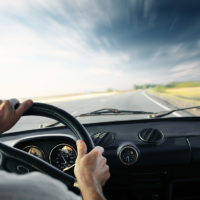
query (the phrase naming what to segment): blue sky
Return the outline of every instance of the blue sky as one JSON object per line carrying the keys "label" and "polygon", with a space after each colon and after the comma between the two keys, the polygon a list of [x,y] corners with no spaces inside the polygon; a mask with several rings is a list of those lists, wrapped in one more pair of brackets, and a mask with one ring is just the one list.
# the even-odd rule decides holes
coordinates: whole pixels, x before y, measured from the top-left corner
{"label": "blue sky", "polygon": [[191,0],[187,1],[161,0],[157,1],[149,0],[120,0],[93,1],[85,0],[20,0],[16,1],[7,0],[0,2],[0,62],[1,72],[0,87],[2,98],[44,96],[49,95],[96,91],[103,91],[108,88],[125,89],[131,89],[134,84],[153,83],[165,83],[173,81],[199,80],[200,74],[200,2]]}

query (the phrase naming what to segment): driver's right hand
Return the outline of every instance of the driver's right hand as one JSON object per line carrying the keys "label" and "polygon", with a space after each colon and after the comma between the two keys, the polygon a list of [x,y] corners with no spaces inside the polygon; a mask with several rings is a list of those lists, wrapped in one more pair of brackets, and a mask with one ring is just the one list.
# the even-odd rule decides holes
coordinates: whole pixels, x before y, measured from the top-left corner
{"label": "driver's right hand", "polygon": [[102,187],[110,177],[109,166],[107,165],[107,161],[105,157],[102,155],[104,151],[103,147],[97,146],[92,150],[88,153],[87,154],[87,149],[86,145],[82,140],[78,140],[77,143],[77,148],[78,154],[74,171],[77,179],[78,185],[81,190],[85,189],[92,188],[99,191],[100,192],[102,192]]}

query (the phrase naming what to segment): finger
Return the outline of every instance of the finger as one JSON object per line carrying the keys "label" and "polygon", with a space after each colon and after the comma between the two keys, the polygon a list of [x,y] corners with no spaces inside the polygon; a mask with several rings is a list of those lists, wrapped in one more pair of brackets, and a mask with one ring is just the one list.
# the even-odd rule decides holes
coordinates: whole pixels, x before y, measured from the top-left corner
{"label": "finger", "polygon": [[11,112],[14,112],[14,110],[13,106],[10,101],[11,100],[6,100],[4,103],[4,105],[11,115]]}
{"label": "finger", "polygon": [[2,101],[1,105],[0,103],[0,110],[3,110],[5,107],[5,101]]}
{"label": "finger", "polygon": [[101,163],[103,167],[104,166],[107,164],[107,159],[106,158],[102,156],[102,157],[101,161],[102,159]]}
{"label": "finger", "polygon": [[106,177],[106,179],[110,178],[110,174],[109,167],[108,165],[105,165],[103,169],[105,177]]}
{"label": "finger", "polygon": [[95,153],[94,152],[98,154],[98,155],[102,155],[104,151],[104,148],[100,146],[96,146],[91,152],[91,153]]}
{"label": "finger", "polygon": [[106,182],[110,179],[110,174],[109,174],[105,176],[105,180],[103,180],[102,186],[105,186]]}
{"label": "finger", "polygon": [[109,169],[106,174],[106,181],[111,178],[110,177],[111,175]]}
{"label": "finger", "polygon": [[9,101],[7,100],[6,100],[2,102],[0,106],[0,110],[4,110],[5,109],[11,111],[12,109],[12,107]]}
{"label": "finger", "polygon": [[16,109],[16,114],[17,118],[20,118],[22,114],[26,111],[32,106],[33,102],[32,100],[28,100],[24,102],[18,107],[17,111]]}
{"label": "finger", "polygon": [[80,140],[79,140],[76,142],[78,155],[77,158],[78,159],[82,158],[87,152],[87,147],[84,141]]}
{"label": "finger", "polygon": [[106,182],[110,179],[110,175],[111,176],[109,171],[108,171],[104,173],[104,178],[102,182],[102,186],[104,186]]}
{"label": "finger", "polygon": [[109,170],[110,169],[109,165],[105,165],[105,170],[109,173],[110,173]]}

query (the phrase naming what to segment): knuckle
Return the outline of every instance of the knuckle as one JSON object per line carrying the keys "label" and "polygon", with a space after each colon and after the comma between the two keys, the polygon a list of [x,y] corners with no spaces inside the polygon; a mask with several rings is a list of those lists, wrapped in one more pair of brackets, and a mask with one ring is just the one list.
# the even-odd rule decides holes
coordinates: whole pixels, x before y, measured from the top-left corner
{"label": "knuckle", "polygon": [[109,169],[111,168],[107,165],[105,166],[107,171],[111,170]]}
{"label": "knuckle", "polygon": [[104,150],[104,148],[100,146],[97,146],[93,149],[98,151],[102,154]]}
{"label": "knuckle", "polygon": [[5,108],[5,103],[4,101],[1,105],[0,109],[2,112]]}
{"label": "knuckle", "polygon": [[7,106],[5,107],[10,106],[10,102],[7,100],[4,101],[4,106]]}
{"label": "knuckle", "polygon": [[111,175],[109,172],[107,175],[107,179],[109,179]]}
{"label": "knuckle", "polygon": [[107,159],[104,157],[103,156],[102,160],[105,165],[107,163]]}
{"label": "knuckle", "polygon": [[6,111],[4,110],[8,108],[8,104],[4,101],[1,106],[0,110],[2,111]]}
{"label": "knuckle", "polygon": [[97,157],[100,156],[100,153],[98,149],[94,149],[94,152],[93,150],[92,154]]}
{"label": "knuckle", "polygon": [[12,107],[9,101],[7,100],[6,100],[2,103],[1,110],[11,110],[12,108]]}

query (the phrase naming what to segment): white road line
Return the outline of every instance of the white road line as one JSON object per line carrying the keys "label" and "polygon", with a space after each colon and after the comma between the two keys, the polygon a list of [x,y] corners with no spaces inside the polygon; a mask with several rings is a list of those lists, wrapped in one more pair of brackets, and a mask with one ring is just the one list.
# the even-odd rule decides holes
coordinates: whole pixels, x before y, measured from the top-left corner
{"label": "white road line", "polygon": [[[164,109],[168,111],[171,110],[171,109],[163,105],[157,101],[150,97],[144,92],[142,94],[148,99],[154,103],[158,105]],[[180,117],[182,116],[178,113],[175,112],[173,113],[172,114],[178,117]]]}

